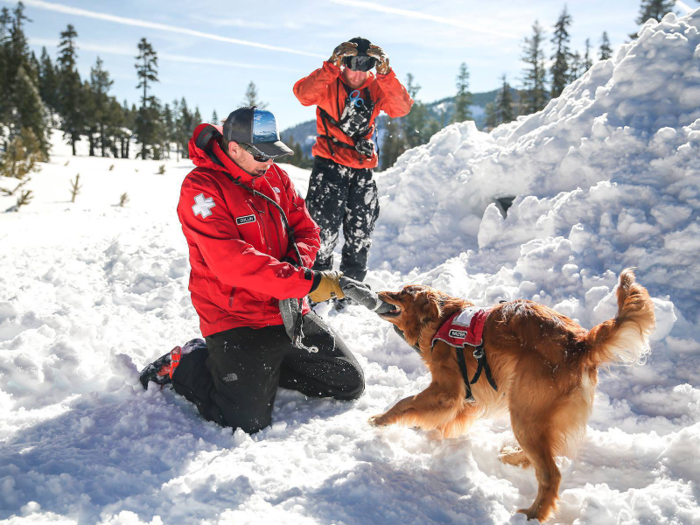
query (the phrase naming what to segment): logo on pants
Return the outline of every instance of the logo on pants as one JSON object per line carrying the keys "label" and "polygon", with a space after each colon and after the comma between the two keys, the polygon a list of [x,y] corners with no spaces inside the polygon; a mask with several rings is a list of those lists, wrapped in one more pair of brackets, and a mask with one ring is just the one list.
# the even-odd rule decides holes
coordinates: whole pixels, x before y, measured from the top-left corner
{"label": "logo on pants", "polygon": [[230,373],[223,377],[223,381],[226,382],[232,382],[237,380],[238,378],[236,374],[234,373]]}

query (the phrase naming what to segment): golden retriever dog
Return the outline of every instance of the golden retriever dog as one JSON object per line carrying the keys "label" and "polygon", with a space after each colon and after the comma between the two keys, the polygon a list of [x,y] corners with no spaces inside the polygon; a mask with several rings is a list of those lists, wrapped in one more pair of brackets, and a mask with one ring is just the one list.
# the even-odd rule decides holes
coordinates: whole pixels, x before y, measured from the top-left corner
{"label": "golden retriever dog", "polygon": [[439,339],[431,348],[434,336],[441,325],[455,313],[474,305],[468,301],[451,297],[427,286],[409,285],[399,292],[380,292],[379,297],[396,308],[381,317],[397,326],[410,345],[420,349],[420,353],[432,376],[431,384],[422,392],[402,400],[386,412],[370,418],[370,424],[377,426],[399,424],[440,431],[445,438],[455,436],[467,431],[476,419],[507,409],[519,448],[504,448],[499,457],[506,464],[525,467],[534,466],[538,485],[537,497],[529,508],[517,510],[531,519],[546,520],[555,509],[561,477],[554,457],[566,454],[577,439],[583,436],[593,403],[599,366],[614,362],[640,363],[649,350],[648,339],[655,326],[654,306],[646,289],[637,283],[632,269],[626,269],[620,274],[617,292],[618,315],[589,330],[546,306],[527,300],[518,300],[500,304],[491,308],[483,328],[483,349],[498,390],[494,390],[483,374],[471,388],[474,399],[467,399],[465,382],[458,363],[457,352],[463,352],[469,379],[475,375],[477,366],[472,347],[456,348]]}

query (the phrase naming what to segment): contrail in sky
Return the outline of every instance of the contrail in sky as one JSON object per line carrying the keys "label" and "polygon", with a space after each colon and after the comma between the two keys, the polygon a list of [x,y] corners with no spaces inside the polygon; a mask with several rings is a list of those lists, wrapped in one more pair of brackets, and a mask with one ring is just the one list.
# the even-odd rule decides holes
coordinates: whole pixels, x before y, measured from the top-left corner
{"label": "contrail in sky", "polygon": [[364,10],[371,10],[385,13],[398,15],[410,18],[426,20],[438,23],[466,29],[473,31],[516,40],[519,36],[509,33],[495,31],[476,24],[471,24],[457,19],[447,18],[417,11],[413,11],[399,8],[390,7],[371,2],[359,0],[330,0],[332,3],[360,8]]}
{"label": "contrail in sky", "polygon": [[[124,25],[147,28],[181,34],[228,43],[287,53],[295,54],[319,58],[325,58],[321,55],[293,49],[226,37],[180,27],[142,20],[122,17],[104,13],[77,8],[40,0],[23,0],[24,4],[35,8],[42,9],[68,14],[107,21]],[[0,0],[6,3],[15,3],[14,0]]]}
{"label": "contrail in sky", "polygon": [[[244,63],[203,57],[191,57],[166,53],[158,53],[158,59],[168,61],[218,65],[228,67],[281,71],[285,71],[299,73],[300,69],[281,67],[274,65]],[[77,46],[78,50],[83,50],[95,52],[101,54],[129,56],[134,56],[135,52],[132,48],[99,45],[81,41]],[[59,47],[59,39],[34,38],[30,38],[29,43],[36,46]]]}

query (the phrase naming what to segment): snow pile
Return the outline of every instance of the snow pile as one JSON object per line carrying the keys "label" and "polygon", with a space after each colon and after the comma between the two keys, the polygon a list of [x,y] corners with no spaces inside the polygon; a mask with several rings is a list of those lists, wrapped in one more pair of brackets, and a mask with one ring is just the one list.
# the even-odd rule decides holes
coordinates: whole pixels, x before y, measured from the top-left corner
{"label": "snow pile", "polygon": [[[404,273],[415,267],[426,270],[471,249],[465,262],[471,273],[492,273],[503,265],[512,271],[501,274],[511,288],[506,296],[533,298],[553,305],[572,295],[582,297],[595,285],[611,288],[620,269],[629,266],[639,267],[638,278],[657,296],[670,295],[680,314],[697,327],[700,317],[696,298],[700,293],[700,262],[697,257],[700,245],[700,9],[681,19],[670,13],[661,23],[651,20],[641,28],[639,39],[622,47],[613,60],[599,62],[542,111],[498,128],[490,135],[479,132],[470,122],[447,127],[426,145],[407,152],[379,179],[382,210],[375,242],[395,245],[395,250],[373,251],[373,264]],[[505,221],[493,201],[498,197],[518,196]],[[583,305],[571,304],[565,313],[589,321]]]}

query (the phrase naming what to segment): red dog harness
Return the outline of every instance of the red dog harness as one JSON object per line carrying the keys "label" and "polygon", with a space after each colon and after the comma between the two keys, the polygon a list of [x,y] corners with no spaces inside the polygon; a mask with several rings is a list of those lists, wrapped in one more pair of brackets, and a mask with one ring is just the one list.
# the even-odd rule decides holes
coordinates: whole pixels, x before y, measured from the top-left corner
{"label": "red dog harness", "polygon": [[[476,307],[467,307],[466,309],[459,311],[446,320],[435,334],[431,342],[431,350],[438,341],[442,341],[455,348],[458,363],[465,383],[467,400],[475,401],[469,385],[476,384],[483,370],[492,389],[497,390],[497,386],[492,376],[483,347],[483,332],[490,310]],[[477,361],[478,366],[473,378],[469,381],[463,349],[467,346],[472,347],[474,356]]]}

